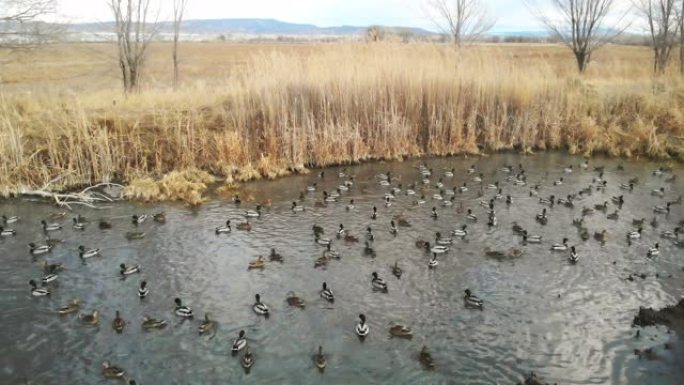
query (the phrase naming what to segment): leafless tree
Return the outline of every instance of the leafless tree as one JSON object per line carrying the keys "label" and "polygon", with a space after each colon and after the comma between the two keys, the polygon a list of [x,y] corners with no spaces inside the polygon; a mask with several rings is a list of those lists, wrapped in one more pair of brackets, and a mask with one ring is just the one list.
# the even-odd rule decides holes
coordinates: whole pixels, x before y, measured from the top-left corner
{"label": "leafless tree", "polygon": [[488,8],[484,0],[426,0],[426,10],[428,15],[433,21],[439,29],[450,36],[455,44],[459,46],[465,42],[481,36],[490,30],[494,26],[495,21]]}
{"label": "leafless tree", "polygon": [[380,26],[372,25],[374,26],[369,26],[366,30],[365,37],[367,42],[377,42],[383,39],[384,32]]}
{"label": "leafless tree", "polygon": [[113,13],[115,21],[115,31],[117,39],[118,55],[118,60],[122,76],[122,80],[125,92],[131,92],[139,89],[145,57],[149,44],[156,33],[156,23],[148,20],[150,9],[150,0],[109,0],[109,5]]}
{"label": "leafless tree", "polygon": [[61,30],[56,24],[44,22],[41,18],[56,12],[56,0],[0,0],[0,46],[7,48],[29,48],[34,47],[42,43],[53,41]]}
{"label": "leafless tree", "polygon": [[551,34],[572,50],[576,60],[579,72],[584,73],[594,51],[614,39],[625,30],[626,25],[621,25],[626,14],[616,15],[616,22],[612,25],[606,25],[606,20],[615,9],[615,0],[550,0],[552,11],[542,13],[541,8],[531,1],[527,2],[533,12],[546,27]]}
{"label": "leafless tree", "polygon": [[651,39],[651,43],[654,51],[654,60],[653,64],[654,72],[659,73],[663,73],[667,66],[672,50],[676,43],[677,39],[678,29],[680,29],[680,22],[676,5],[676,0],[637,0],[635,4],[637,9],[646,22]]}
{"label": "leafless tree", "polygon": [[682,0],[679,10],[679,24],[680,52],[680,74],[684,75],[684,0]]}
{"label": "leafless tree", "polygon": [[173,60],[174,80],[174,88],[178,87],[179,77],[178,47],[179,43],[181,25],[186,6],[188,0],[173,0],[173,29],[174,33],[173,42],[173,51],[172,56]]}

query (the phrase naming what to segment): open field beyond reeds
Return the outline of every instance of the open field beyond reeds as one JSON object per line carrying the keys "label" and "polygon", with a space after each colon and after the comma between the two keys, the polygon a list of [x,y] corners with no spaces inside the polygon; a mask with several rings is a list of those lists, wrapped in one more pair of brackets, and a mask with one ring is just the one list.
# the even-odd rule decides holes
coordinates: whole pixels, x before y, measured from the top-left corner
{"label": "open field beyond reeds", "polygon": [[179,198],[196,203],[209,177],[197,169],[232,180],[277,176],[309,167],[376,159],[397,159],[407,156],[459,154],[514,150],[527,153],[549,149],[562,149],[587,155],[601,151],[615,156],[643,156],[682,160],[684,156],[684,81],[674,70],[659,79],[652,76],[651,53],[646,47],[608,47],[598,52],[584,77],[577,76],[572,57],[564,47],[536,45],[487,45],[462,48],[424,44],[361,44],[260,45],[209,43],[184,43],[181,47],[181,85],[175,92],[171,86],[171,45],[161,43],[151,46],[142,93],[124,97],[119,84],[114,46],[105,44],[82,44],[51,46],[37,51],[10,55],[0,50],[0,193],[7,196],[23,188],[38,187],[61,175],[55,189],[112,180],[132,184],[129,193],[140,198]]}

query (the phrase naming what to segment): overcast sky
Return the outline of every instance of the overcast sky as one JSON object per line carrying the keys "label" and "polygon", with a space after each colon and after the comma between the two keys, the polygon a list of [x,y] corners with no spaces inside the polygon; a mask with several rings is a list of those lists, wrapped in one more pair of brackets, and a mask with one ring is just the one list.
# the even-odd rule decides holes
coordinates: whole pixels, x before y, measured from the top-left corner
{"label": "overcast sky", "polygon": [[[288,22],[307,23],[323,26],[351,25],[364,26],[375,24],[394,26],[410,26],[434,29],[434,23],[427,17],[422,5],[424,0],[189,0],[185,19],[254,18],[273,18]],[[525,6],[523,0],[486,0],[497,19],[495,31],[524,30],[540,30],[538,23]],[[103,21],[112,20],[107,6],[108,0],[60,0],[60,13],[62,17],[72,22]],[[171,6],[173,0],[152,0],[163,3],[166,8]],[[167,10],[161,13],[160,19],[168,19],[171,13]]]}

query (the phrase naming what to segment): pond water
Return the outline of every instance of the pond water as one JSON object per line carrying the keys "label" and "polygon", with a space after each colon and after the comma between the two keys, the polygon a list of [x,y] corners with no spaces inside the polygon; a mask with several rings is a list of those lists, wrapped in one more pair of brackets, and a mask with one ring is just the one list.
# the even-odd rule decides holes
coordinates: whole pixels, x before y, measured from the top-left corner
{"label": "pond water", "polygon": [[[659,177],[651,174],[661,164],[590,158],[588,170],[581,169],[582,158],[555,153],[526,157],[506,153],[485,158],[441,158],[389,163],[371,163],[347,168],[355,184],[335,202],[316,208],[324,190],[332,192],[346,179],[337,177],[342,168],[327,168],[323,179],[316,173],[245,184],[240,191],[242,205],[217,197],[198,209],[175,204],[153,205],[120,202],[100,211],[79,207],[60,220],[65,228],[50,235],[63,241],[45,256],[31,257],[27,244],[46,242],[39,222],[58,210],[46,204],[13,200],[0,203],[0,214],[21,216],[21,221],[9,225],[18,235],[0,239],[0,321],[0,384],[104,383],[101,364],[105,359],[126,370],[126,378],[141,384],[316,384],[388,383],[401,384],[515,384],[532,370],[548,381],[566,384],[682,384],[684,353],[676,336],[662,327],[645,328],[637,339],[631,322],[639,306],[660,307],[677,302],[684,293],[684,251],[660,233],[674,228],[682,218],[682,205],[673,205],[669,215],[657,215],[658,227],[652,228],[653,208],[684,193],[681,184],[665,182],[672,175],[684,176],[678,168]],[[463,224],[468,224],[468,236],[456,239],[434,270],[427,267],[431,255],[416,247],[417,239],[432,241],[437,230],[447,237]],[[483,186],[497,181],[514,202],[496,201],[497,226],[487,226],[487,209],[478,203],[496,196],[496,189],[485,189],[482,198],[474,176],[483,173]],[[42,278],[45,260],[65,265],[57,280],[48,284],[51,296],[31,297],[28,280]],[[244,329],[256,362],[248,374],[240,366],[240,356],[231,356],[232,340]],[[564,197],[592,185],[592,194],[576,198],[574,208],[542,205],[529,191],[540,183],[539,196]],[[83,326],[77,314],[59,316],[55,311],[75,298],[81,301],[80,313],[97,310],[102,314],[99,326]],[[341,258],[314,269],[325,248],[314,241],[313,224],[323,227]],[[608,201],[608,211],[585,215],[585,225],[592,237],[584,242],[572,222],[583,209]],[[447,190],[468,183],[469,191],[455,194],[454,205],[448,208],[433,198],[440,176]],[[267,203],[249,232],[235,229],[246,209],[254,209],[257,201]],[[263,270],[247,270],[248,263],[273,248],[283,255],[284,263],[268,262]],[[391,171],[393,186],[404,185],[388,208],[383,198],[391,188],[380,184],[378,174]],[[528,184],[520,187],[500,168],[506,164],[525,167]],[[576,265],[568,261],[569,253],[549,251],[566,236],[581,257]],[[513,221],[542,238],[541,244],[525,244],[512,230]],[[215,335],[200,337],[197,330],[206,311],[218,323]],[[412,327],[413,339],[389,338],[388,327],[394,322]],[[176,296],[195,311],[195,319],[183,321],[173,313]],[[149,220],[136,227],[130,219],[132,214],[150,214],[165,211],[166,224]],[[485,249],[508,251],[513,247],[525,252],[520,258],[503,260],[486,256]],[[466,287],[484,301],[484,311],[465,308],[463,297]],[[140,326],[145,314],[169,322],[163,330],[144,331]],[[354,332],[360,312],[366,315],[371,334],[361,342]],[[427,346],[435,361],[435,370],[424,370],[417,358],[422,346]],[[257,292],[272,311],[268,320],[251,311]],[[312,357],[320,344],[329,361],[323,374],[314,368]],[[101,256],[82,262],[77,252],[78,245],[101,248]],[[375,259],[363,254],[366,226],[373,227]],[[305,193],[304,212],[292,212],[290,203],[315,182],[317,191]],[[628,243],[626,233],[636,229],[631,220],[646,217],[641,238]],[[362,241],[350,244],[334,237],[340,223]],[[375,271],[388,282],[388,294],[372,290],[371,273]],[[141,264],[142,272],[120,279],[119,264]],[[411,225],[389,234],[390,218],[401,214]],[[307,302],[304,310],[287,305],[286,296],[291,290]],[[110,327],[117,309],[128,323],[120,335]],[[606,191],[597,191],[595,166],[605,166]],[[324,281],[335,291],[335,302],[330,304],[318,295]],[[625,195],[618,221],[605,216],[617,209],[610,197]],[[633,350],[653,347],[658,359],[638,359]],[[71,220],[78,213],[89,219],[83,232],[72,228]],[[434,170],[427,186],[417,168],[422,162]],[[143,301],[137,295],[138,285],[145,279],[151,292]],[[216,235],[213,229],[231,219],[233,232]],[[635,176],[640,181],[631,192],[618,187]],[[145,238],[128,241],[124,235],[130,231],[145,231]],[[546,206],[549,222],[542,226],[534,217]],[[661,255],[649,259],[646,252],[658,241]],[[404,273],[400,280],[393,276],[391,267],[397,260]],[[607,229],[605,244],[595,241],[593,233]],[[112,222],[111,230],[97,227],[100,217]],[[468,207],[480,218],[476,223],[465,219]],[[416,182],[416,196],[405,195],[408,184]],[[665,187],[665,197],[653,196],[651,190]],[[454,168],[454,178],[442,177],[444,171]],[[645,278],[626,279],[631,273],[646,274]],[[372,206],[378,206],[377,220],[371,219]],[[351,198],[356,202],[353,210],[345,209]],[[567,165],[574,165],[574,173],[563,173]],[[426,204],[413,205],[425,193]],[[429,215],[435,205],[439,218]],[[478,170],[468,175],[471,164]],[[553,185],[562,176],[564,184]]]}

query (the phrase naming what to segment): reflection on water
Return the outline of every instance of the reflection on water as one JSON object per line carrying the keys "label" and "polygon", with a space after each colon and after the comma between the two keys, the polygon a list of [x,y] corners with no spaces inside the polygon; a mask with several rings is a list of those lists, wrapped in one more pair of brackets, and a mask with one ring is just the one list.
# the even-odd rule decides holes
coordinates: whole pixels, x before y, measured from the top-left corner
{"label": "reflection on water", "polygon": [[[21,216],[21,221],[11,225],[19,234],[0,240],[0,299],[2,327],[0,343],[0,383],[101,383],[101,362],[107,360],[122,367],[140,384],[311,383],[475,384],[515,384],[526,372],[535,371],[548,381],[577,384],[681,384],[682,350],[663,350],[663,344],[674,337],[661,328],[648,328],[638,340],[629,325],[639,305],[659,307],[677,301],[684,292],[683,252],[670,241],[660,238],[660,231],[673,229],[682,217],[682,206],[673,206],[669,215],[658,215],[659,227],[650,226],[654,206],[676,198],[682,191],[678,184],[665,182],[669,175],[652,176],[656,164],[624,162],[625,171],[617,170],[618,160],[591,159],[588,172],[580,168],[581,159],[555,154],[526,157],[503,154],[484,159],[443,158],[424,161],[434,170],[429,185],[422,185],[416,162],[366,164],[345,170],[355,178],[353,187],[336,203],[316,208],[324,190],[332,193],[345,179],[337,178],[341,169],[327,169],[322,180],[317,173],[249,184],[240,192],[245,201],[239,208],[230,201],[217,199],[195,210],[177,205],[152,206],[121,203],[104,210],[76,209],[90,220],[84,231],[76,231],[64,217],[64,229],[52,235],[64,241],[46,256],[32,258],[26,244],[45,241],[39,223],[56,209],[43,204],[12,201],[0,204],[0,213]],[[606,166],[607,189],[577,200],[573,209],[557,205],[548,209],[548,225],[542,226],[534,218],[544,207],[529,194],[531,185],[541,183],[540,196],[564,197],[592,184],[597,164]],[[456,238],[436,269],[428,269],[429,254],[415,247],[416,239],[432,241],[437,230],[446,236],[467,222],[469,234],[465,239]],[[626,201],[616,222],[599,211],[585,217],[585,224],[592,237],[584,242],[572,222],[584,207],[592,207],[622,193]],[[48,298],[31,298],[27,280],[40,279],[44,260],[65,265]],[[472,177],[483,172],[485,185],[497,181],[514,203],[496,202],[497,227],[487,227],[487,209],[477,203],[494,197],[498,191],[488,188],[482,198]],[[257,363],[247,375],[230,351],[233,339],[244,328]],[[77,297],[82,303],[81,312],[97,310],[103,315],[98,327],[83,326],[76,315],[59,316],[54,311]],[[341,257],[316,270],[313,263],[326,249],[313,241],[312,224],[322,226]],[[130,215],[166,211],[167,223],[145,222],[138,227],[147,237],[128,242],[123,234],[135,230]],[[469,191],[456,194],[452,208],[433,199],[440,177],[448,190],[468,182]],[[245,209],[253,209],[256,201],[269,202],[249,232],[235,230]],[[525,166],[528,186],[516,186],[500,169],[505,163]],[[566,253],[551,253],[550,246],[566,237],[582,257],[576,265],[569,264]],[[283,263],[267,262],[264,270],[247,270],[248,263],[274,248],[285,257]],[[391,171],[393,186],[404,185],[390,207],[385,206],[384,197],[391,187],[381,186],[376,174]],[[484,248],[507,251],[514,247],[525,251],[521,259],[487,259]],[[484,312],[464,308],[463,291],[468,287],[485,302]],[[524,246],[511,228],[514,221],[544,241]],[[198,327],[206,312],[219,324],[214,338],[199,335]],[[174,313],[175,296],[194,309],[195,320],[181,321]],[[417,358],[422,345],[428,346],[437,366],[432,372],[423,370]],[[353,332],[360,312],[367,316],[371,334],[361,343]],[[144,332],[139,325],[144,315],[169,321],[165,329]],[[392,322],[412,326],[413,339],[388,338]],[[328,356],[328,365],[323,375],[316,370],[311,359],[320,344]],[[631,219],[646,217],[642,237],[628,244],[625,233],[634,229]],[[291,212],[291,202],[316,181],[317,191],[305,194],[305,212]],[[272,311],[268,320],[255,314],[251,309],[256,292]],[[365,227],[373,227],[375,259],[363,255]],[[373,270],[388,281],[388,294],[373,292],[370,281]],[[349,244],[333,237],[340,223],[363,242]],[[82,263],[77,253],[78,245],[101,248],[101,255]],[[400,227],[396,237],[388,232],[391,217],[402,214],[412,227]],[[120,279],[119,264],[142,264],[142,273]],[[632,350],[655,346],[659,360],[639,360]],[[122,334],[117,334],[110,325],[117,309],[128,323]],[[286,296],[291,290],[306,301],[306,309],[287,306]],[[330,304],[318,295],[324,281],[335,291],[335,304]],[[233,222],[233,233],[216,235],[213,230],[229,219]],[[633,192],[620,190],[618,186],[636,176],[641,180]],[[146,280],[151,292],[143,301],[137,297],[140,281]],[[603,245],[593,239],[593,232],[607,229],[607,241]],[[101,231],[96,224],[101,216],[112,222],[114,228]],[[645,253],[658,241],[661,255],[650,260]],[[390,268],[397,260],[404,273],[400,280],[394,277]],[[472,209],[480,220],[468,223],[462,210]],[[651,190],[665,186],[665,198],[650,195]],[[416,181],[417,196],[406,196],[406,188]],[[631,273],[645,273],[646,279],[626,280]],[[423,187],[426,204],[414,206]],[[442,177],[443,171],[453,168],[454,178]],[[371,220],[372,206],[378,206],[378,219]],[[574,173],[562,173],[566,165],[574,164]],[[349,199],[356,201],[354,210],[345,210]],[[436,206],[439,218],[430,218],[431,207]],[[473,162],[478,171],[466,174]],[[564,184],[552,186],[562,176]],[[609,203],[608,214],[617,208]]]}

